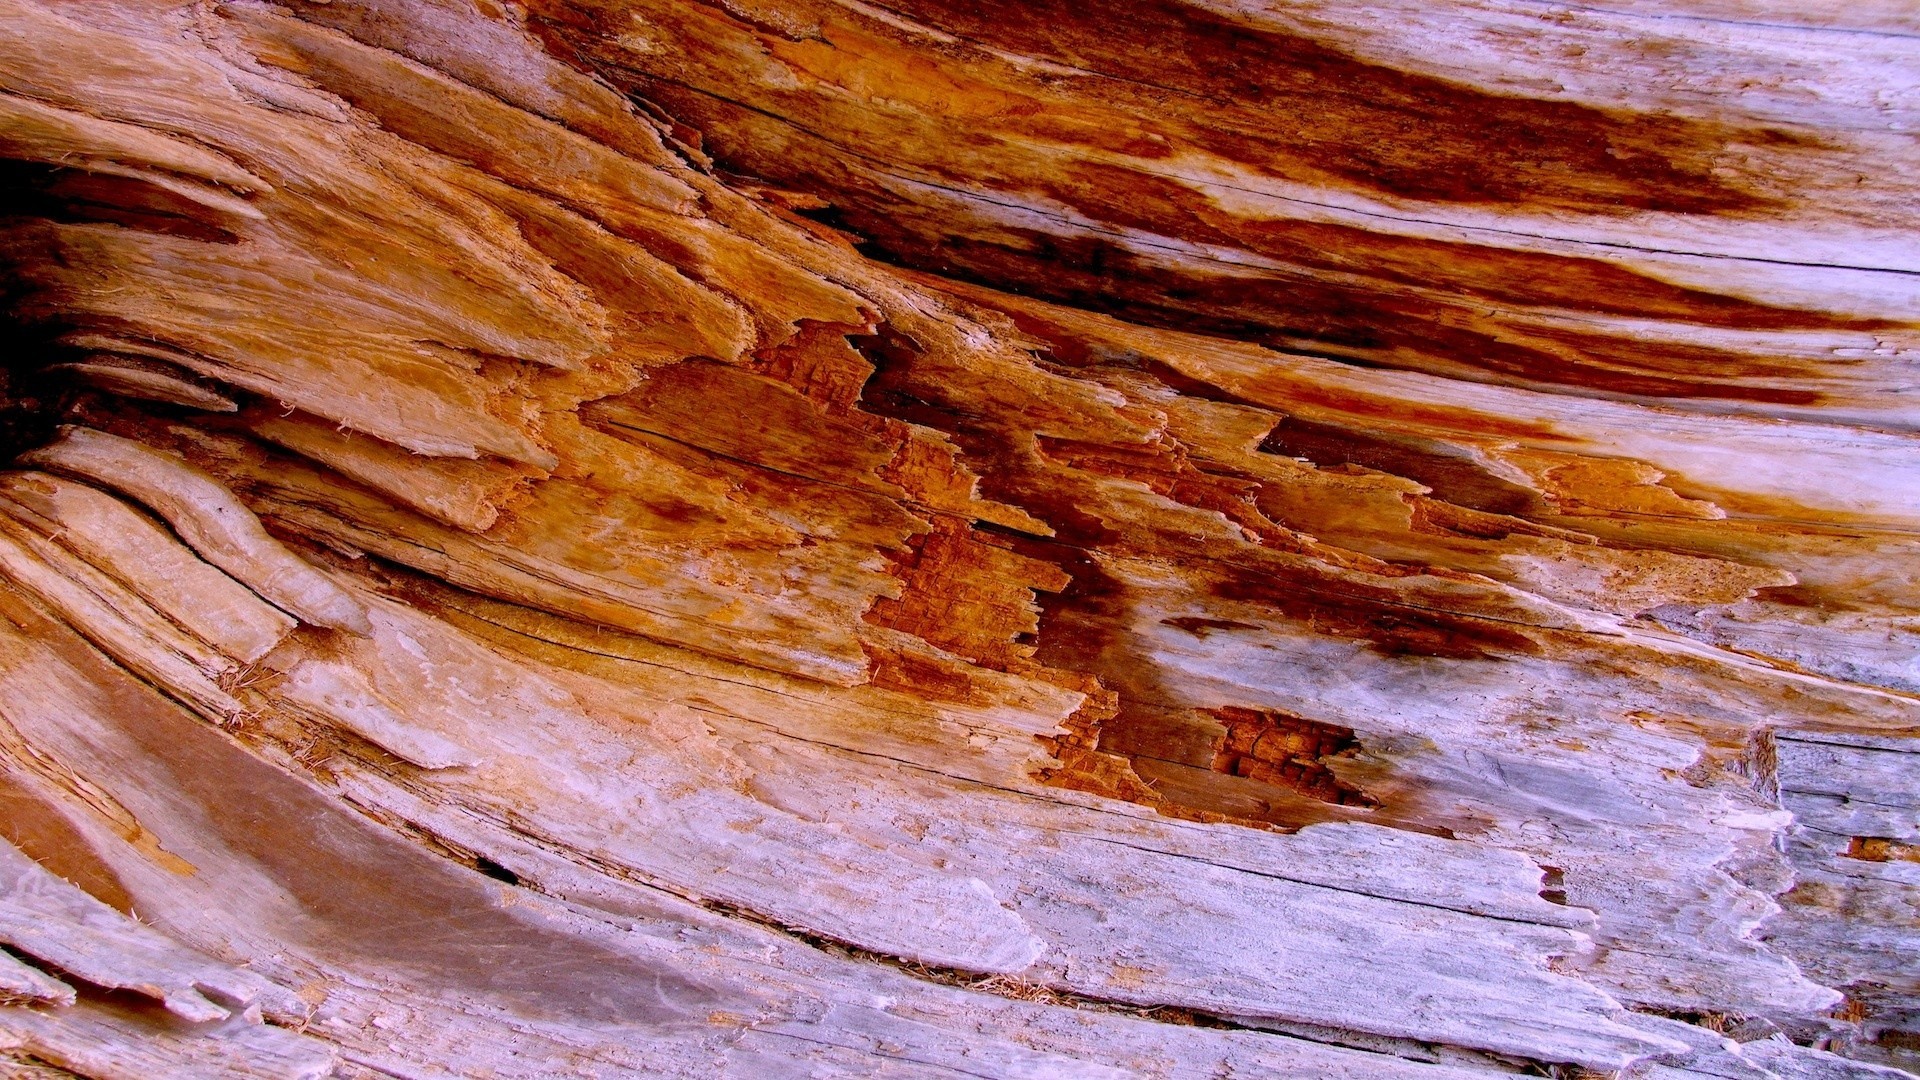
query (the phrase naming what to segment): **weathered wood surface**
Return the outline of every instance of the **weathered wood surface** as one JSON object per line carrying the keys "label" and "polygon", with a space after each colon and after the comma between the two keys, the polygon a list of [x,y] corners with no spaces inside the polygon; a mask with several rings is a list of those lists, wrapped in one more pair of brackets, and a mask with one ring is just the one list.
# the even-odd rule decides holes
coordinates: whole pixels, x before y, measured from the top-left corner
{"label": "weathered wood surface", "polygon": [[1175,0],[1098,4],[832,0],[0,0],[0,296],[12,325],[0,437],[0,1068],[91,1076],[1079,1076],[1859,1078],[1920,1063],[1920,381],[1920,19],[1906,3]]}

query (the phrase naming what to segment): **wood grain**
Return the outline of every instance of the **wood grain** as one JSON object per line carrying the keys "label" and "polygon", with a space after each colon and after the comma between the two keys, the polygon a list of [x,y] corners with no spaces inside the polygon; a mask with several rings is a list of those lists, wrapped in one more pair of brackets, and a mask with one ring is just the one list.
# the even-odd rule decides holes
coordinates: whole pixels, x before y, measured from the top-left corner
{"label": "wood grain", "polygon": [[0,379],[0,1063],[27,1076],[1077,1076],[1870,1078],[1920,1069],[1920,772],[1920,416],[1911,404],[1920,349],[1920,21],[1891,3],[1204,0],[999,4],[911,0],[0,0],[0,308],[15,342]]}

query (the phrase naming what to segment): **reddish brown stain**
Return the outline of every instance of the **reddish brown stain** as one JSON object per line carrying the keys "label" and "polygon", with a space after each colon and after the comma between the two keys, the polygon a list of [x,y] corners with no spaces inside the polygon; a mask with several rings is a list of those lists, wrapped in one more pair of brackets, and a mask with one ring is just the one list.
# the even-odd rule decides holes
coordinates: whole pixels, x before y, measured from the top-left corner
{"label": "reddish brown stain", "polygon": [[1074,89],[1083,96],[1102,96],[1127,113],[1191,115],[1199,122],[1178,131],[1216,153],[1284,176],[1331,172],[1357,187],[1419,200],[1532,204],[1608,214],[1629,210],[1711,213],[1753,210],[1767,203],[1763,195],[1712,173],[1712,157],[1740,143],[1778,150],[1805,150],[1818,144],[1806,136],[1774,129],[1599,108],[1572,102],[1503,95],[1365,60],[1306,36],[1257,27],[1178,0],[1148,0],[1090,8],[1073,0],[899,0],[893,10],[975,43],[1080,68],[1104,78]]}
{"label": "reddish brown stain", "polygon": [[1471,297],[1493,303],[1672,321],[1739,330],[1831,329],[1884,330],[1900,324],[1815,310],[1788,308],[1671,283],[1605,260],[1371,231],[1353,225],[1295,220],[1241,219],[1217,209],[1205,192],[1183,182],[1121,166],[1077,161],[1037,179],[1035,191],[1098,220],[1192,242],[1236,247],[1304,270],[1360,276],[1382,291],[1416,290]]}
{"label": "reddish brown stain", "polygon": [[[1393,431],[1426,430],[1472,437],[1552,442],[1566,438],[1562,432],[1546,421],[1417,398],[1401,393],[1369,393],[1363,386],[1299,375],[1280,364],[1269,374],[1222,371],[1219,381],[1210,381],[1139,351],[1157,347],[1125,325],[1087,318],[1081,311],[932,274],[908,273],[910,279],[1014,322],[1022,332],[1044,343],[1043,353],[1062,373],[1085,367],[1092,374],[1123,372],[1129,377],[1146,375],[1183,395],[1280,413],[1295,410],[1342,414],[1339,423]],[[1166,341],[1166,355],[1188,355],[1185,341]],[[1202,352],[1211,342],[1196,338],[1189,344]],[[1203,359],[1192,371],[1205,372],[1209,366]]]}
{"label": "reddish brown stain", "polygon": [[[1601,326],[1548,330],[1503,307],[1652,320],[1743,331],[1822,329],[1868,332],[1896,323],[1785,307],[1673,284],[1603,260],[1376,233],[1352,226],[1292,221],[1243,222],[1215,208],[1207,196],[1179,182],[1126,166],[1023,157],[1002,147],[980,152],[901,141],[877,161],[844,144],[808,98],[788,95],[773,112],[727,100],[747,88],[704,93],[670,80],[619,69],[610,73],[705,131],[707,148],[727,167],[825,198],[833,223],[864,238],[867,251],[913,268],[1037,296],[1151,325],[1261,342],[1362,364],[1651,398],[1713,398],[1796,405],[1816,404],[1831,373],[1813,362],[1759,352],[1652,341]],[[1202,259],[1148,260],[1088,227],[1059,232],[1004,225],[990,200],[995,190],[1062,203],[1096,221],[1190,242],[1238,248],[1281,264],[1260,269],[1208,266]],[[931,170],[953,190],[982,192],[983,198],[902,186],[885,175],[904,166]],[[1526,192],[1511,192],[1515,205],[1529,204]],[[1148,116],[1171,105],[1140,104]]]}
{"label": "reddish brown stain", "polygon": [[1857,837],[1851,837],[1847,849],[1843,854],[1846,858],[1874,862],[1904,861],[1909,862],[1920,862],[1920,845],[1895,839],[1876,837]]}
{"label": "reddish brown stain", "polygon": [[[1079,740],[1104,754],[1105,769],[1062,768],[1052,782],[1147,803],[1169,815],[1291,829],[1323,821],[1363,819],[1391,827],[1448,836],[1448,826],[1427,812],[1421,787],[1402,774],[1392,761],[1377,757],[1355,762],[1352,771],[1367,776],[1367,791],[1339,777],[1326,759],[1348,756],[1360,748],[1353,730],[1269,710],[1238,706],[1203,709],[1179,706],[1180,692],[1163,684],[1149,646],[1131,628],[1135,605],[1144,602],[1091,555],[1055,542],[1022,539],[1014,545],[1035,556],[1051,554],[1072,577],[1064,591],[1039,596],[1044,611],[1035,659],[1054,668],[1096,675],[1107,696],[1096,714],[1085,718]],[[1247,574],[1265,578],[1274,596],[1299,596],[1297,609],[1318,612],[1326,627],[1385,629],[1396,618],[1379,609],[1362,615],[1371,602],[1357,595],[1338,599],[1330,588],[1277,574]],[[1264,633],[1266,628],[1242,620],[1186,616],[1158,620],[1194,635]],[[1116,756],[1147,782],[1115,785],[1113,760]],[[1421,651],[1404,628],[1389,651]],[[1224,592],[1252,591],[1244,584],[1227,586]],[[1501,647],[1527,648],[1510,638]]]}
{"label": "reddish brown stain", "polygon": [[1161,619],[1163,625],[1173,626],[1204,640],[1212,631],[1223,630],[1258,630],[1256,625],[1236,621],[1190,616]]}
{"label": "reddish brown stain", "polygon": [[934,516],[931,530],[911,538],[908,552],[892,555],[893,573],[902,582],[899,599],[880,597],[866,615],[867,622],[900,630],[981,665],[1005,671],[1018,666],[1032,653],[1031,640],[1035,626],[1032,602],[1035,594],[1065,587],[1065,576],[1054,563],[1025,556],[988,541],[991,537],[950,516]]}
{"label": "reddish brown stain", "polygon": [[1298,417],[1284,417],[1259,447],[1264,452],[1306,459],[1321,467],[1356,465],[1412,479],[1429,487],[1437,498],[1475,510],[1493,514],[1524,516],[1547,509],[1537,492],[1502,479],[1456,451],[1450,454],[1437,441],[1315,422]]}
{"label": "reddish brown stain", "polygon": [[1357,366],[1405,369],[1478,379],[1506,376],[1532,383],[1654,398],[1716,398],[1788,404],[1813,404],[1819,393],[1793,384],[1822,377],[1812,365],[1710,347],[1615,338],[1600,332],[1528,329],[1508,334],[1461,304],[1300,276],[1213,274],[1148,259],[1098,238],[1003,229],[1019,246],[947,236],[938,241],[899,233],[899,218],[848,213],[848,220],[881,232],[880,246],[911,254],[902,261],[917,268],[1149,326],[1246,341]]}
{"label": "reddish brown stain", "polygon": [[[653,98],[664,82],[678,81],[862,145],[858,131],[899,122],[888,111],[854,104],[859,97],[757,82],[752,68],[728,67],[722,50],[643,54],[619,44],[628,19],[660,19],[692,40],[747,34],[767,43],[770,54],[805,67],[811,59],[856,80],[877,75],[864,64],[881,51],[917,57],[917,80],[965,89],[966,102],[934,94],[921,103],[925,114],[902,129],[918,136],[885,139],[899,163],[938,168],[945,154],[1005,151],[997,140],[974,130],[961,110],[993,109],[996,130],[1153,161],[1191,145],[1278,177],[1322,185],[1330,178],[1363,191],[1428,201],[1525,204],[1603,214],[1648,210],[1695,214],[1752,212],[1772,205],[1763,163],[1744,176],[1726,170],[1749,155],[1808,154],[1823,145],[1808,135],[1780,129],[1503,94],[1361,58],[1331,44],[1172,0],[1089,7],[1066,0],[904,0],[888,10],[953,37],[944,42],[830,5],[795,4],[819,27],[803,48],[788,48],[795,36],[758,27],[718,5],[676,9],[634,0],[601,0],[595,3],[534,3],[535,22],[556,54]],[[1064,64],[1085,74],[1037,73],[1007,55]],[[689,121],[678,102],[666,111]],[[931,132],[942,119],[960,122]]]}
{"label": "reddish brown stain", "polygon": [[[1526,382],[1653,398],[1716,398],[1803,405],[1820,400],[1807,384],[1831,376],[1814,364],[1771,355],[1610,335],[1603,329],[1544,329],[1486,310],[1492,304],[1554,308],[1744,330],[1825,328],[1861,331],[1886,328],[1886,322],[1784,308],[1676,286],[1600,261],[1386,236],[1344,227],[1291,222],[1251,227],[1206,212],[1197,193],[1130,173],[1136,188],[1089,192],[1047,181],[1032,182],[1047,195],[1079,200],[1085,212],[1165,235],[1248,248],[1299,261],[1297,266],[1255,271],[1148,259],[1093,232],[1071,235],[1008,227],[975,216],[982,208],[951,199],[918,206],[862,180],[858,166],[822,143],[815,155],[764,154],[766,117],[748,119],[754,137],[715,139],[716,152],[736,167],[832,197],[835,222],[865,238],[870,252],[927,272],[1029,295],[1153,326],[1259,342],[1355,364],[1412,369],[1462,378],[1512,376]],[[735,108],[693,96],[672,101],[706,120],[743,115]]]}
{"label": "reddish brown stain", "polygon": [[125,913],[133,909],[133,901],[117,874],[98,856],[81,832],[56,808],[42,800],[17,778],[0,771],[0,835],[50,872],[74,884],[97,899]]}
{"label": "reddish brown stain", "polygon": [[1353,785],[1342,782],[1327,764],[1327,759],[1355,751],[1360,747],[1353,728],[1319,722],[1276,710],[1229,706],[1206,710],[1227,728],[1211,766],[1215,771],[1286,787],[1321,802],[1372,808],[1380,803]]}
{"label": "reddish brown stain", "polygon": [[1378,653],[1389,656],[1425,656],[1459,660],[1495,660],[1503,656],[1538,655],[1542,647],[1523,629],[1511,623],[1423,606],[1415,596],[1397,597],[1385,588],[1350,582],[1276,578],[1275,574],[1248,569],[1213,584],[1210,593],[1224,600],[1262,605],[1291,620],[1310,624],[1319,633],[1359,640]]}

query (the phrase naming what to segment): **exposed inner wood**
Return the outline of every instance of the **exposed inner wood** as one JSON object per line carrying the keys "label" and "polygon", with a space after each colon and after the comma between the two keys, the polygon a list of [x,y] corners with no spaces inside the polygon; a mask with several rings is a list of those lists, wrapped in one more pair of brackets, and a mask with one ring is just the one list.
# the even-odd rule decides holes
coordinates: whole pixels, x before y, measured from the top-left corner
{"label": "exposed inner wood", "polygon": [[1920,1063],[1920,17],[1906,3],[1164,0],[1101,4],[803,0],[0,0],[0,527],[0,1073],[102,1077],[703,1076],[1878,1078]]}

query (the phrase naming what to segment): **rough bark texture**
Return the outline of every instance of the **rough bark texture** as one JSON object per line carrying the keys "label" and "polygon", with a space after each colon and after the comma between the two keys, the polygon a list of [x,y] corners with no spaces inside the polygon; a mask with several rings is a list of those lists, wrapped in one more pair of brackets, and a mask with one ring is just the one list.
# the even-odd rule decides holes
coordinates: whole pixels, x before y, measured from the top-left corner
{"label": "rough bark texture", "polygon": [[1920,1048],[1920,412],[1920,18],[1905,0],[1614,0],[1579,7],[1524,0],[887,0],[0,0],[0,302],[12,325],[0,439],[0,1050],[23,1076],[500,1076],[1466,1077],[1505,1074],[1804,1080],[1893,1076]]}

